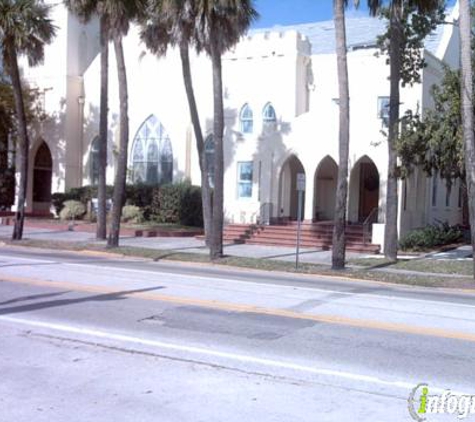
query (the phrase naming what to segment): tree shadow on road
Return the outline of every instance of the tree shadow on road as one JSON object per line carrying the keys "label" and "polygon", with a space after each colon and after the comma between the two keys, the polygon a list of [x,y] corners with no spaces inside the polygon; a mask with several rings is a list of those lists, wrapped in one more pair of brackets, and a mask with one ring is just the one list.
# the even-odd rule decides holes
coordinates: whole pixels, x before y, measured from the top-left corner
{"label": "tree shadow on road", "polygon": [[[72,299],[67,299],[53,300],[25,305],[18,306],[0,309],[0,315],[4,315],[20,313],[34,311],[51,308],[90,302],[100,302],[122,300],[128,299],[128,296],[166,288],[160,285],[156,287],[123,291],[101,294]],[[63,292],[62,294],[69,293],[67,292]]]}

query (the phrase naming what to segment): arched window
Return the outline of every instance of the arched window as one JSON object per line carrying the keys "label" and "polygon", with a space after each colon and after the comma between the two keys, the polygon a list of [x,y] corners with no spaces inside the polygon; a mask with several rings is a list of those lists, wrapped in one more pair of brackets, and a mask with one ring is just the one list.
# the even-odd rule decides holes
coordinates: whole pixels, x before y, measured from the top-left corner
{"label": "arched window", "polygon": [[272,124],[276,123],[277,118],[276,117],[276,113],[274,108],[272,104],[271,103],[267,103],[264,108],[263,111],[262,115],[264,124]]}
{"label": "arched window", "polygon": [[262,113],[262,130],[263,134],[272,134],[276,129],[276,127],[277,119],[275,110],[272,104],[269,101],[264,107]]}
{"label": "arched window", "polygon": [[90,180],[92,185],[97,185],[99,180],[99,171],[100,167],[99,152],[99,141],[100,139],[97,135],[93,140],[91,144],[90,155]]}
{"label": "arched window", "polygon": [[163,126],[153,114],[142,124],[134,139],[132,154],[133,178],[133,183],[162,184],[171,183],[173,179],[173,153],[171,141]]}
{"label": "arched window", "polygon": [[214,162],[215,158],[215,144],[214,140],[213,135],[209,135],[206,140],[204,145],[205,161],[205,166],[208,179],[210,188],[214,188],[215,170],[215,166]]}
{"label": "arched window", "polygon": [[240,128],[241,132],[245,134],[249,134],[253,132],[253,114],[252,110],[248,104],[246,104],[242,107],[240,115]]}

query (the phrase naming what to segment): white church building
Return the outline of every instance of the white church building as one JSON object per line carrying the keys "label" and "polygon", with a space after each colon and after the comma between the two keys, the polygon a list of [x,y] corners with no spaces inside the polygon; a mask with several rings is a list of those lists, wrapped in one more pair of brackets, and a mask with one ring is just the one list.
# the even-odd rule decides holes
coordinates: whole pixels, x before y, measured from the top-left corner
{"label": "white church building", "polygon": [[[296,174],[305,173],[304,220],[323,221],[333,219],[338,160],[338,88],[333,20],[315,23],[250,31],[237,46],[223,57],[223,72],[225,115],[225,220],[230,223],[269,222],[297,217]],[[97,139],[99,128],[100,67],[98,22],[84,26],[59,3],[51,1],[53,19],[58,28],[58,35],[53,44],[47,47],[44,66],[31,69],[23,64],[24,78],[41,92],[47,116],[31,137],[29,188],[27,199],[27,211],[40,214],[51,210],[51,193],[97,182]],[[190,179],[195,185],[200,183],[199,165],[183,82],[178,51],[170,50],[164,59],[153,56],[140,41],[137,28],[133,27],[124,41],[129,93],[130,140],[129,159],[129,182],[164,183]],[[350,143],[348,218],[349,222],[360,223],[374,216],[374,240],[381,245],[384,220],[387,165],[387,145],[384,133],[389,95],[389,68],[384,57],[377,57],[376,37],[385,30],[385,23],[375,17],[348,17],[347,24],[351,116]],[[452,224],[462,221],[462,201],[456,188],[447,193],[443,181],[416,170],[407,180],[400,182],[399,209],[400,234],[440,219]],[[430,87],[443,77],[443,64],[458,67],[458,26],[443,25],[427,39],[423,53],[427,66],[422,72],[422,83],[401,90],[401,115],[406,110],[424,110],[431,107]],[[206,154],[213,154],[212,129],[212,79],[211,64],[207,57],[192,55],[192,72],[200,115],[207,139]],[[108,183],[112,185],[118,145],[119,115],[118,87],[114,53],[111,47],[110,62],[108,164]],[[447,19],[455,20],[458,12],[456,6]]]}

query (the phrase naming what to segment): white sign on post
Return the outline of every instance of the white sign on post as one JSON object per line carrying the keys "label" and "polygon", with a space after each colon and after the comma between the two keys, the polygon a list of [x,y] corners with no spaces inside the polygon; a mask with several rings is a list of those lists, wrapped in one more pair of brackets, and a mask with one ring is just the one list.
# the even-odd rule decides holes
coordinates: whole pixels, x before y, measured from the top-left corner
{"label": "white sign on post", "polygon": [[305,173],[297,173],[297,191],[305,191],[305,186],[306,182],[305,177]]}

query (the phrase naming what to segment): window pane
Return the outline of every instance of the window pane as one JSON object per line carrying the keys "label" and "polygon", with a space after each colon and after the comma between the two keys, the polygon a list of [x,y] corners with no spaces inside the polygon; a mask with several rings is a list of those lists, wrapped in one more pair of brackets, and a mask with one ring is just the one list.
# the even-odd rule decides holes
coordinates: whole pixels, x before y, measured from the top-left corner
{"label": "window pane", "polygon": [[163,184],[167,184],[172,183],[173,179],[173,162],[162,162],[161,165],[161,174],[160,183]]}
{"label": "window pane", "polygon": [[252,181],[252,163],[241,163],[240,168],[240,180],[243,181]]}
{"label": "window pane", "polygon": [[244,162],[238,163],[238,196],[241,198],[248,198],[252,197],[252,191],[253,183],[252,185],[253,175],[253,161],[249,162]]}
{"label": "window pane", "polygon": [[158,182],[158,163],[151,163],[149,162],[147,166],[147,170],[146,183],[149,184],[157,184]]}
{"label": "window pane", "polygon": [[239,197],[244,198],[248,198],[252,197],[252,184],[248,183],[240,183],[239,186]]}

